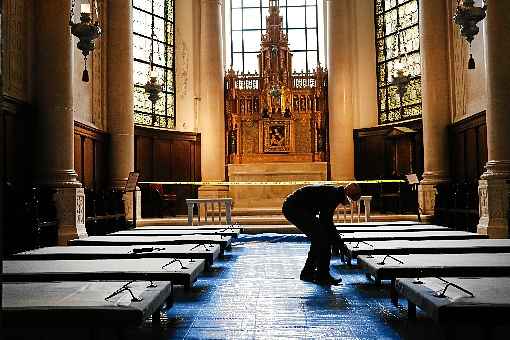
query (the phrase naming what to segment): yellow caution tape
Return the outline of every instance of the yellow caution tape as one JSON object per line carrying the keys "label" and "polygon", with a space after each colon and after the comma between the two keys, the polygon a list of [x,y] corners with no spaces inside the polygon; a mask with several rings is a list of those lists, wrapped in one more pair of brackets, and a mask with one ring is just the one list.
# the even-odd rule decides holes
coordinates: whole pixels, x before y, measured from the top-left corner
{"label": "yellow caution tape", "polygon": [[350,183],[367,184],[394,183],[404,183],[407,181],[401,180],[369,180],[357,181],[354,180],[350,181],[277,181],[273,182],[263,181],[233,181],[229,182],[221,181],[142,181],[138,184],[152,184],[175,185],[195,185],[199,186],[203,185],[220,186],[275,186],[298,185],[325,184],[346,184]]}

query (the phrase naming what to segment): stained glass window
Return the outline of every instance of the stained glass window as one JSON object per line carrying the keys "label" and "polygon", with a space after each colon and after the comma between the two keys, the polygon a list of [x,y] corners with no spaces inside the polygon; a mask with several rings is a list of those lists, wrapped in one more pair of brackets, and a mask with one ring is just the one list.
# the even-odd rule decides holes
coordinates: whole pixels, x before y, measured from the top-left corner
{"label": "stained glass window", "polygon": [[[292,62],[294,71],[311,71],[316,68],[319,62],[325,66],[324,53],[324,0],[279,0],[280,14],[283,18],[283,28],[288,36],[289,46],[293,56]],[[245,73],[259,71],[257,56],[260,50],[261,36],[266,30],[266,18],[269,14],[269,0],[226,0],[225,7],[227,35],[226,43],[227,55],[227,66],[232,65],[234,70]]]}
{"label": "stained glass window", "polygon": [[[421,67],[419,33],[419,15],[418,0],[375,0],[376,50],[379,124],[387,124],[421,117]],[[401,98],[397,86],[392,84],[392,78],[396,67],[404,67],[410,76],[408,84]]]}
{"label": "stained glass window", "polygon": [[[175,21],[174,0],[132,0],[133,10],[133,25],[134,85],[134,120],[135,124],[151,126],[162,128],[175,128],[175,76],[174,51]],[[151,60],[153,69],[157,75],[158,82],[163,85],[159,100],[154,104],[149,100],[144,88],[149,78],[149,73],[151,69]]]}

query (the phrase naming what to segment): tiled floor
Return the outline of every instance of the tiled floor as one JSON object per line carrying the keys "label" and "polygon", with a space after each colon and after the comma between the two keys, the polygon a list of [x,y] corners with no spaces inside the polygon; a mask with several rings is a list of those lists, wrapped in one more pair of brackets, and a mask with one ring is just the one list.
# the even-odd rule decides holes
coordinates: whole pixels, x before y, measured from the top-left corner
{"label": "tiled floor", "polygon": [[421,316],[417,322],[407,324],[405,307],[395,307],[390,303],[386,287],[377,287],[358,270],[348,268],[337,259],[332,262],[332,273],[343,278],[344,284],[330,288],[300,281],[298,277],[308,250],[308,245],[303,237],[295,235],[290,237],[251,236],[249,242],[237,242],[226,256],[215,264],[213,271],[200,278],[189,292],[177,289],[175,305],[167,313],[167,338],[178,339],[398,339],[402,338],[417,339],[438,338],[439,332],[432,322]]}
{"label": "tiled floor", "polygon": [[[24,329],[9,335],[3,334],[0,339],[71,339],[75,340],[88,339],[158,340],[177,339],[432,339],[480,339],[488,335],[470,325],[457,327],[455,335],[446,337],[433,322],[419,311],[417,321],[407,322],[406,301],[401,298],[399,307],[392,306],[389,299],[386,285],[377,286],[358,269],[348,267],[337,258],[332,261],[332,273],[343,278],[343,285],[334,287],[323,287],[300,281],[298,277],[309,247],[304,237],[300,235],[259,234],[241,236],[223,258],[216,261],[211,271],[203,275],[188,292],[177,286],[175,290],[175,305],[166,312],[161,331],[153,331],[149,321],[143,327],[135,329],[126,328],[121,330],[98,329],[83,319],[83,329],[66,329],[64,325],[57,329],[30,329],[29,324]],[[497,332],[489,331],[491,339],[508,338],[509,328]]]}

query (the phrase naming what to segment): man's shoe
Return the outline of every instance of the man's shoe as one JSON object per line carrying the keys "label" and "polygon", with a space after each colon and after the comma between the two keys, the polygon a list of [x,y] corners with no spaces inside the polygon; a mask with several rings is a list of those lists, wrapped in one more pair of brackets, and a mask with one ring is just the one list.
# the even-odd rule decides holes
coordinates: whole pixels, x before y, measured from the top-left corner
{"label": "man's shoe", "polygon": [[300,280],[307,282],[315,282],[315,272],[310,272],[302,271],[300,275]]}
{"label": "man's shoe", "polygon": [[339,285],[342,281],[341,277],[337,279],[333,277],[329,274],[322,276],[317,276],[315,282],[320,285],[335,285],[333,286]]}

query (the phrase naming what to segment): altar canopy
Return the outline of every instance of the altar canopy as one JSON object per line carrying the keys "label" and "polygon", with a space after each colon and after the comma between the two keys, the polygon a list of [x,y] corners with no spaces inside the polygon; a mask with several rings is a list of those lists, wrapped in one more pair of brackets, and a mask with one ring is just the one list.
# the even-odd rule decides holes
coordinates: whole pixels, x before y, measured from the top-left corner
{"label": "altar canopy", "polygon": [[225,107],[227,154],[227,163],[232,164],[287,162],[328,162],[328,134],[327,71],[319,65],[313,72],[292,72],[292,54],[289,48],[288,38],[282,27],[283,20],[278,1],[270,1],[269,14],[266,18],[266,33],[262,35],[261,49],[258,55],[259,72],[251,73],[240,73],[231,68],[225,74]]}

